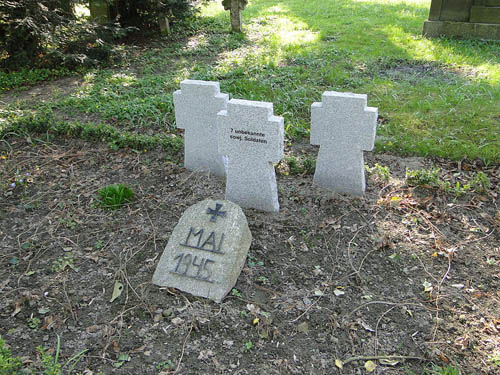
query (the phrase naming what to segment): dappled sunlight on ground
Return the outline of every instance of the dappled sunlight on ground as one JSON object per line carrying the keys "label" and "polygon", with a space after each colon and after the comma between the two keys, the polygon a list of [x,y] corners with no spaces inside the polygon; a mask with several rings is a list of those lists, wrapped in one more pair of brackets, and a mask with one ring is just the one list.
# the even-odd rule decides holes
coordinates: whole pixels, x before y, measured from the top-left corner
{"label": "dappled sunlight on ground", "polygon": [[207,47],[209,44],[208,38],[204,35],[202,34],[198,34],[188,38],[185,48],[187,51],[202,47]]}
{"label": "dappled sunlight on ground", "polygon": [[[220,16],[225,13],[225,11],[222,6],[221,1],[222,0],[217,0],[215,1],[211,1],[208,3],[202,4],[199,8],[202,12],[203,16],[208,17],[213,17]],[[227,19],[229,20],[229,15],[227,15]]]}
{"label": "dappled sunlight on ground", "polygon": [[124,87],[126,87],[132,84],[137,81],[137,79],[136,75],[132,73],[131,74],[119,73],[115,73],[106,81],[110,84],[116,85],[120,85]]}
{"label": "dappled sunlight on ground", "polygon": [[307,24],[298,19],[279,14],[277,15],[263,16],[252,19],[246,26],[247,31],[246,36],[250,43],[231,51],[227,51],[219,56],[218,63],[219,69],[223,70],[229,65],[241,63],[243,60],[248,59],[258,64],[272,64],[276,65],[290,53],[290,49],[305,47],[309,46],[319,41],[319,33],[310,30]]}

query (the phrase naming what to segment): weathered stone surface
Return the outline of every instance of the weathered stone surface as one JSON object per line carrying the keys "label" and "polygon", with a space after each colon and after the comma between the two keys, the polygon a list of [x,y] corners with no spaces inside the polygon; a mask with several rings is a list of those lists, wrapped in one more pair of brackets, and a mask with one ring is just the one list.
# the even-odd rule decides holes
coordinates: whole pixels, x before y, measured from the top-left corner
{"label": "weathered stone surface", "polygon": [[239,206],[231,202],[223,200],[217,201],[207,199],[192,206],[185,211],[171,235],[153,276],[153,283],[160,286],[172,287],[194,295],[208,298],[220,303],[225,296],[234,286],[245,262],[252,238],[245,215]]}
{"label": "weathered stone surface", "polygon": [[432,0],[428,21],[424,21],[423,35],[427,37],[438,37],[442,36],[472,39],[500,40],[500,0]]}
{"label": "weathered stone surface", "polygon": [[228,104],[227,110],[218,113],[218,137],[219,153],[228,157],[228,165],[225,197],[243,207],[254,208],[265,211],[279,211],[279,206],[275,172],[273,164],[280,161],[283,156],[284,140],[284,121],[282,117],[274,116],[272,103],[231,99]]}
{"label": "weathered stone surface", "polygon": [[242,26],[241,12],[238,0],[231,0],[230,18],[231,22],[231,27],[233,32],[241,32],[242,30]]}
{"label": "weathered stone surface", "polygon": [[220,176],[225,176],[225,161],[222,156],[218,153],[217,144],[217,127],[216,125],[217,113],[222,110],[226,109],[229,98],[228,94],[220,93],[219,82],[214,82],[191,80],[185,80],[181,82],[181,90],[174,92],[174,103],[177,128],[185,129],[184,140],[184,166],[188,169],[194,171],[207,171]]}
{"label": "weathered stone surface", "polygon": [[444,21],[450,21],[465,22],[469,21],[470,14],[470,10],[474,0],[442,0],[441,14],[440,15],[439,20]]}
{"label": "weathered stone surface", "polygon": [[110,19],[110,14],[109,5],[106,0],[90,0],[89,5],[90,13],[92,21],[103,24],[109,23]]}
{"label": "weathered stone surface", "polygon": [[444,36],[468,39],[500,40],[500,24],[469,23],[461,22],[424,21],[423,35],[427,37],[437,37]]}
{"label": "weathered stone surface", "polygon": [[313,183],[316,185],[342,193],[346,193],[361,196],[365,190],[365,182],[363,152],[373,150],[376,130],[376,122],[378,113],[376,108],[367,107],[367,96],[358,94],[333,92],[323,92],[322,102],[313,103],[311,109],[311,144],[320,146]]}
{"label": "weathered stone surface", "polygon": [[498,7],[500,7],[500,0],[475,0],[474,3],[474,5],[479,6]]}
{"label": "weathered stone surface", "polygon": [[440,17],[443,4],[443,0],[432,0],[430,8],[429,17],[428,19],[432,21],[438,21]]}
{"label": "weathered stone surface", "polygon": [[487,6],[473,6],[471,9],[470,19],[469,21],[473,23],[500,24],[500,6],[493,7]]}
{"label": "weathered stone surface", "polygon": [[231,27],[233,32],[242,32],[241,11],[245,8],[248,3],[248,0],[222,0],[222,4],[225,10],[229,10],[230,12]]}

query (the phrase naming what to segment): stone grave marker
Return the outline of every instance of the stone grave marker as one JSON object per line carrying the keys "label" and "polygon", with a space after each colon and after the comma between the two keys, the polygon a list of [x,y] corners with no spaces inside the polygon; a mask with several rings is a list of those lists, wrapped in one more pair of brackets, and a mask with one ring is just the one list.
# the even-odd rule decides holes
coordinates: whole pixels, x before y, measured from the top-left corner
{"label": "stone grave marker", "polygon": [[272,103],[232,99],[228,103],[227,109],[218,113],[218,137],[219,153],[228,157],[228,163],[225,198],[247,208],[253,208],[265,211],[278,212],[279,206],[275,172],[273,164],[280,161],[283,157],[284,139],[284,121],[282,117],[274,116]]}
{"label": "stone grave marker", "polygon": [[367,107],[367,95],[333,92],[324,92],[322,96],[322,102],[313,103],[311,109],[311,131],[310,138],[311,144],[320,146],[313,183],[319,186],[342,193],[346,193],[359,196],[365,192],[365,180],[363,151],[369,151],[373,149],[376,131],[376,124],[378,113],[377,108]]}
{"label": "stone grave marker", "polygon": [[500,40],[500,0],[432,0],[428,20],[424,22],[423,34],[428,37],[437,37],[446,36],[462,38],[470,38]]}
{"label": "stone grave marker", "polygon": [[110,9],[108,1],[104,0],[89,0],[89,6],[90,16],[91,20],[98,23],[103,24],[110,22]]}
{"label": "stone grave marker", "polygon": [[191,294],[211,299],[219,303],[234,286],[245,262],[252,238],[245,215],[237,204],[225,200],[217,201],[207,199],[190,207],[185,211],[171,235],[153,276],[153,283],[160,286],[172,287]]}
{"label": "stone grave marker", "polygon": [[174,92],[174,102],[176,121],[176,126],[181,129],[185,129],[184,140],[184,165],[188,170],[197,171],[206,171],[219,176],[225,176],[225,159],[218,153],[216,120],[218,111],[226,109],[229,98],[228,94],[220,93],[219,82],[213,82],[193,80],[185,80],[180,83],[181,89]]}

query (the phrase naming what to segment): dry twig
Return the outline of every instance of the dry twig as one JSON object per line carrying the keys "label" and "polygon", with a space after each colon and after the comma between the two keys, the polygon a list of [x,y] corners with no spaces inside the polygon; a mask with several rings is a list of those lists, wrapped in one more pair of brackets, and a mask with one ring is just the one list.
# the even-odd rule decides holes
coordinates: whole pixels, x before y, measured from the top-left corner
{"label": "dry twig", "polygon": [[417,360],[428,361],[428,359],[421,357],[413,356],[391,355],[383,355],[379,356],[362,356],[352,357],[344,361],[342,361],[344,365],[348,364],[348,363],[357,361],[378,360],[384,359],[389,360]]}

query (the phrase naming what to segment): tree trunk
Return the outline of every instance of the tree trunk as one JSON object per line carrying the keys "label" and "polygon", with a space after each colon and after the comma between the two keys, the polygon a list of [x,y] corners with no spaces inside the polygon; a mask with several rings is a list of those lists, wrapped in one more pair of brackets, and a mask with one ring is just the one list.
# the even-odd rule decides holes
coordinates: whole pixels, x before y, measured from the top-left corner
{"label": "tree trunk", "polygon": [[239,0],[231,0],[230,16],[231,22],[232,31],[235,32],[242,32],[241,23],[241,13],[239,5]]}

